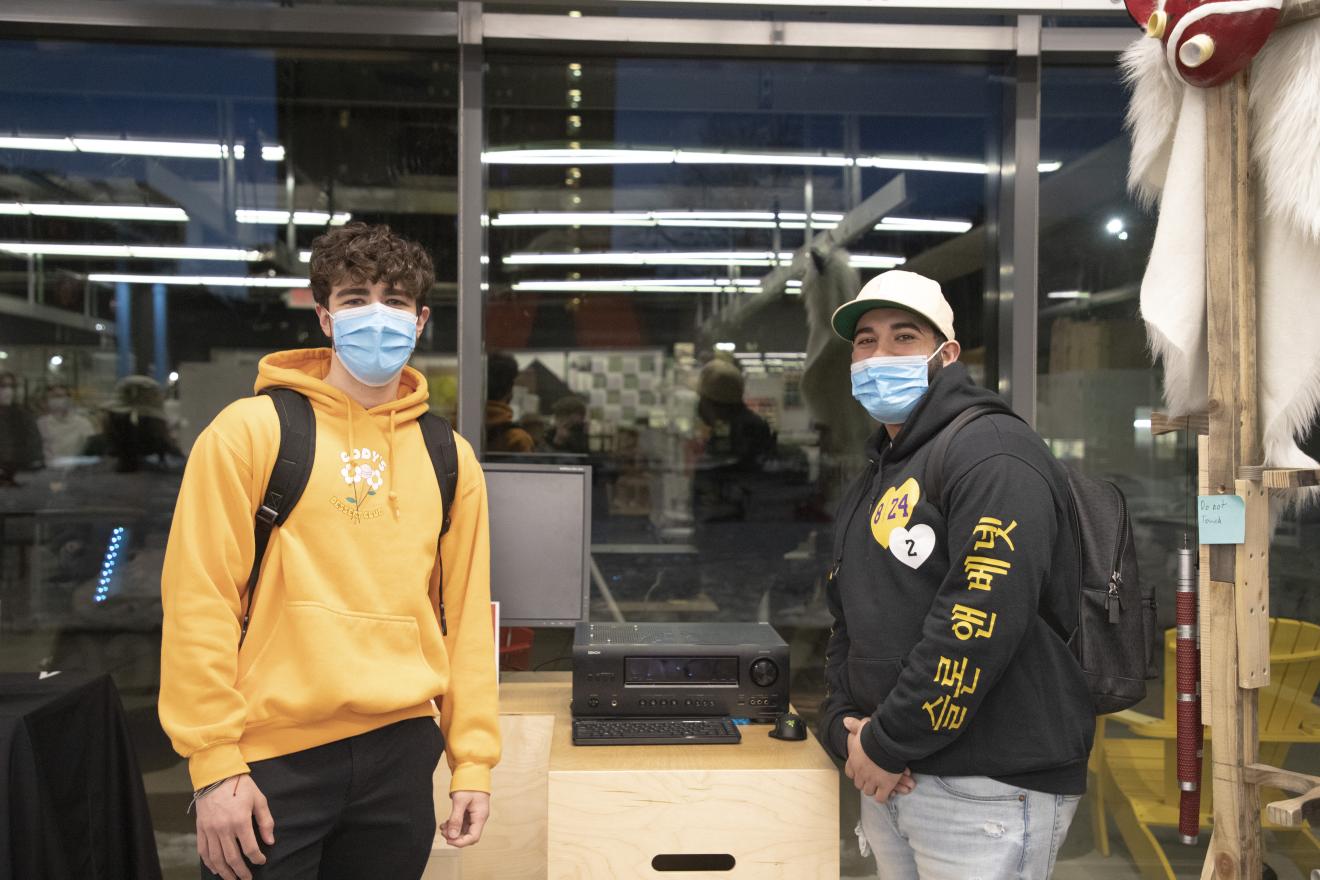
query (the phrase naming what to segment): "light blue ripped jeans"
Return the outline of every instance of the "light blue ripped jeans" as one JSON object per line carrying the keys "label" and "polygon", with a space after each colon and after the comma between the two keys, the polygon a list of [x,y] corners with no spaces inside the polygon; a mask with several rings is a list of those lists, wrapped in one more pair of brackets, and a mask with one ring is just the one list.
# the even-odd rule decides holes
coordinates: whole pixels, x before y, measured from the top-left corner
{"label": "light blue ripped jeans", "polygon": [[1081,797],[1049,794],[1015,787],[986,777],[944,777],[916,774],[916,788],[909,794],[891,797],[884,805],[861,795],[861,821],[857,829],[864,856],[868,848],[875,856],[880,880],[1047,880],[1052,869]]}

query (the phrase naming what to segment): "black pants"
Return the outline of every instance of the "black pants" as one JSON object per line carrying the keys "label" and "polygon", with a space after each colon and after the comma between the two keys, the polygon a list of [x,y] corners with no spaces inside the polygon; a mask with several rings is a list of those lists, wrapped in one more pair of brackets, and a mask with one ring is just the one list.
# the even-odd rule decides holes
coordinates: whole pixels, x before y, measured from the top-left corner
{"label": "black pants", "polygon": [[[443,736],[432,718],[406,720],[351,738],[249,765],[252,778],[267,799],[275,825],[273,846],[266,845],[257,833],[258,844],[267,860],[264,866],[250,866],[254,880],[357,880],[374,877],[380,880],[411,880],[422,877],[436,832],[432,777],[445,745]],[[218,876],[201,866],[202,880],[213,880]]]}

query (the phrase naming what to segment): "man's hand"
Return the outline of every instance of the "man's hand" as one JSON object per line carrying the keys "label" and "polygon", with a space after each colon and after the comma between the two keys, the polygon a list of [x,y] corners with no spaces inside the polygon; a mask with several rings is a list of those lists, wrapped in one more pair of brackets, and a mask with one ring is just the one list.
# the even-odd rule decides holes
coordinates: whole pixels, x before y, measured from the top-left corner
{"label": "man's hand", "polygon": [[451,794],[452,809],[449,817],[440,827],[447,843],[453,847],[460,848],[472,845],[479,841],[490,813],[490,793],[474,791],[456,791]]}
{"label": "man's hand", "polygon": [[860,719],[852,717],[844,717],[844,723],[848,733],[848,758],[845,768],[846,775],[853,780],[856,787],[868,797],[873,797],[877,803],[885,803],[893,793],[900,795],[910,793],[916,786],[910,770],[906,769],[902,774],[891,773],[876,765],[865,752],[860,743],[860,733],[871,718]]}
{"label": "man's hand", "polygon": [[254,865],[265,865],[266,859],[259,847],[253,828],[254,817],[263,841],[269,846],[275,843],[274,830],[275,824],[268,807],[267,800],[248,774],[226,779],[223,784],[196,802],[197,851],[206,868],[226,880],[252,880],[244,857]]}

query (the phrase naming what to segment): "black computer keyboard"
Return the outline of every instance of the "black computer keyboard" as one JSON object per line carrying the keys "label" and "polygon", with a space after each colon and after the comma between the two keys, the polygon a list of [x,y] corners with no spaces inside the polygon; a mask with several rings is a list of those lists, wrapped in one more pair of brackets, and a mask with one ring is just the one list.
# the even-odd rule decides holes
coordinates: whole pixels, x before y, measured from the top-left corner
{"label": "black computer keyboard", "polygon": [[575,745],[648,745],[686,744],[735,744],[740,742],[741,737],[737,727],[728,716],[701,718],[591,718],[574,719],[572,725],[572,740]]}

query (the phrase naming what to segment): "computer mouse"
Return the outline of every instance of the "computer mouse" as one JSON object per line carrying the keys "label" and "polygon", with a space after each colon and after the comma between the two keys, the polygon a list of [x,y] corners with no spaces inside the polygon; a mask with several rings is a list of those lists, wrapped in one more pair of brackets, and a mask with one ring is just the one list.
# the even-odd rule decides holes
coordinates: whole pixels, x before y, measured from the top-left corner
{"label": "computer mouse", "polygon": [[777,716],[774,729],[768,735],[774,738],[784,740],[797,741],[807,739],[807,726],[801,717],[791,713],[784,713]]}

